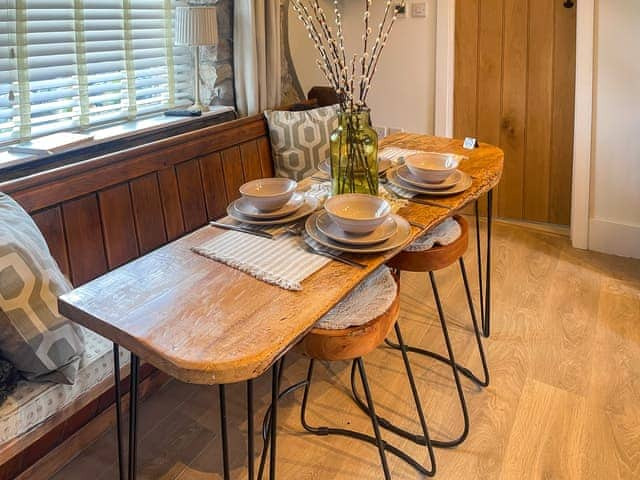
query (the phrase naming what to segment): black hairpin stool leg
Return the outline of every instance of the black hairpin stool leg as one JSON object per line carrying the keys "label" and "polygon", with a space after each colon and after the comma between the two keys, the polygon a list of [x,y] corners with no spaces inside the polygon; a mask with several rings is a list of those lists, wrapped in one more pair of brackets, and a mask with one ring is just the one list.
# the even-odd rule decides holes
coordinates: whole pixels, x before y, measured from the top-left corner
{"label": "black hairpin stool leg", "polygon": [[485,353],[484,351],[481,332],[478,324],[466,270],[464,259],[461,257],[459,260],[459,264],[463,280],[464,286],[473,326],[476,342],[482,365],[484,378],[480,379],[468,369],[460,366],[456,363],[457,368],[466,376],[479,386],[486,387],[489,385],[490,379],[489,371]]}
{"label": "black hairpin stool leg", "polygon": [[[427,476],[434,476],[436,472],[436,465],[435,456],[432,443],[428,431],[426,420],[422,406],[422,404],[415,381],[411,365],[409,360],[407,347],[404,341],[398,321],[395,325],[395,331],[400,347],[405,368],[414,400],[422,431],[423,436],[420,442],[415,442],[426,445],[431,465],[431,470],[426,473]],[[353,377],[352,379],[352,388],[353,386]]]}
{"label": "black hairpin stool leg", "polygon": [[136,476],[137,456],[137,430],[138,398],[139,357],[131,352],[130,392],[129,419],[129,466],[128,480],[135,480]]}
{"label": "black hairpin stool leg", "polygon": [[446,320],[435,280],[435,276],[433,272],[429,272],[429,276],[444,337],[447,351],[455,382],[463,416],[464,425],[462,434],[458,438],[448,441],[432,441],[433,445],[438,447],[449,448],[459,445],[467,438],[469,431],[469,417],[466,402],[454,353],[449,334]]}
{"label": "black hairpin stool leg", "polygon": [[[315,361],[314,359],[310,360],[303,396],[300,418],[303,428],[307,431],[313,434],[322,436],[331,435],[339,435],[360,440],[377,447],[380,453],[385,479],[389,479],[388,472],[388,464],[386,460],[386,452],[390,453],[404,461],[420,473],[426,476],[431,476],[436,472],[434,463],[429,471],[422,464],[400,449],[382,440],[380,433],[380,426],[377,420],[379,418],[371,407],[373,402],[367,380],[365,390],[365,396],[368,397],[366,409],[375,413],[370,416],[375,436],[371,436],[363,433],[351,430],[324,426],[315,427],[309,424],[306,418],[307,407],[309,402],[310,391]],[[355,375],[355,370],[358,369],[364,386],[366,379],[366,371],[359,366],[364,364],[361,359],[353,360],[352,369],[352,375]]]}
{"label": "black hairpin stool leg", "polygon": [[385,444],[382,439],[373,401],[364,365],[362,358],[357,358],[355,361],[358,368],[365,393],[368,408],[371,413],[371,420],[382,465],[385,477],[386,480],[389,480],[391,477],[385,452]]}
{"label": "black hairpin stool leg", "polygon": [[[454,370],[454,376],[464,418],[465,428],[462,436],[455,440],[450,441],[432,440],[433,446],[444,448],[457,446],[466,438],[468,427],[468,418],[465,398],[460,383],[459,374],[464,375],[480,387],[486,387],[489,383],[489,371],[482,342],[482,337],[476,315],[465,266],[464,260],[461,256],[459,263],[475,337],[482,365],[483,373],[482,379],[475,375],[471,370],[455,361],[448,331],[433,272],[429,273],[435,299],[449,357],[432,351],[417,347],[404,345],[404,349],[408,352],[424,355],[452,366]],[[425,437],[408,431],[395,425],[383,417],[379,417],[379,422],[382,427],[398,435],[417,443],[425,444]],[[352,371],[352,391],[356,402],[362,410],[368,413],[366,406],[358,394],[354,383],[355,378]],[[395,343],[387,339],[385,343],[395,349],[402,350],[402,342]]]}
{"label": "black hairpin stool leg", "polygon": [[120,362],[119,359],[119,345],[114,342],[113,347],[114,381],[115,385],[116,426],[117,444],[117,451],[119,480],[125,480],[125,472],[124,457],[122,435],[122,411],[121,388]]}

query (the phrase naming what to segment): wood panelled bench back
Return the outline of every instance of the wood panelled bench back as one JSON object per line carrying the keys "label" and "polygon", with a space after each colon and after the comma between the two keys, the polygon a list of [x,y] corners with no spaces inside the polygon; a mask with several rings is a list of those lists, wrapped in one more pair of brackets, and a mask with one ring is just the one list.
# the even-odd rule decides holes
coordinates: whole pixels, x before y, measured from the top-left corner
{"label": "wood panelled bench back", "polygon": [[60,267],[76,286],[84,283],[206,224],[208,220],[224,216],[227,203],[239,197],[238,187],[247,180],[274,175],[265,121],[260,115],[198,130],[49,172],[1,184],[0,190],[14,197],[29,212],[42,231]]}
{"label": "wood panelled bench back", "polygon": [[[42,231],[57,262],[74,285],[78,286],[206,224],[208,220],[224,216],[227,203],[239,197],[238,186],[251,179],[274,176],[266,124],[261,115],[201,129],[58,169],[0,184],[0,191],[11,195],[29,212]],[[114,394],[112,388],[81,407],[61,423],[57,415],[29,434],[0,447],[0,478],[15,478],[21,473],[28,478],[48,478],[50,471],[62,465],[67,458],[35,463],[113,404]]]}

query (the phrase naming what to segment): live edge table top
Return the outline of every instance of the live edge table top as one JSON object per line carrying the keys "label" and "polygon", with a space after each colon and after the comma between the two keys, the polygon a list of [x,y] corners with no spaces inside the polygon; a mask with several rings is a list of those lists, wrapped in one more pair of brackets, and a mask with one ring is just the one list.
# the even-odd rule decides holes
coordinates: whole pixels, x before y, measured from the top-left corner
{"label": "live edge table top", "polygon": [[[119,344],[168,374],[184,382],[205,384],[234,383],[259,376],[311,329],[315,323],[373,270],[400,250],[388,252],[384,255],[353,256],[368,265],[367,269],[358,269],[332,261],[303,282],[303,290],[295,292],[267,284],[239,271],[192,252],[190,248],[224,232],[206,226],[192,233],[90,282],[61,297],[59,303],[61,314]],[[398,212],[406,218],[430,228],[494,187],[499,181],[503,166],[503,152],[496,147],[482,144],[472,151],[463,149],[461,141],[413,134],[397,134],[382,140],[381,148],[391,145],[411,149],[460,153],[469,157],[459,167],[473,177],[473,187],[461,194],[449,197],[439,197],[437,201],[451,206],[451,210],[412,203]],[[425,230],[413,228],[414,237]]]}

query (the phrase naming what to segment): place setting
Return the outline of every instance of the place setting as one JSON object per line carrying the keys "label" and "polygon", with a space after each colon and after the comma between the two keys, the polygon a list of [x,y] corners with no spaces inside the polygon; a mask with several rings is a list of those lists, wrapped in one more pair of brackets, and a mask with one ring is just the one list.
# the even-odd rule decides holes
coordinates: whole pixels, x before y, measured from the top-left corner
{"label": "place setting", "polygon": [[[437,196],[444,197],[461,193],[472,186],[472,177],[458,168],[464,156],[449,153],[427,152],[420,152],[406,157],[404,163],[388,170],[383,181],[386,187],[398,196],[408,199],[413,199],[418,195]],[[427,200],[423,201],[428,204],[434,203]],[[449,207],[443,205],[435,204],[435,206]],[[419,202],[423,200],[414,199]]]}
{"label": "place setting", "polygon": [[264,178],[245,183],[239,189],[241,197],[229,204],[227,208],[228,217],[217,221],[210,222],[211,226],[229,231],[222,235],[218,235],[196,247],[192,248],[194,252],[238,269],[268,283],[292,290],[301,290],[303,280],[332,260],[342,263],[354,268],[367,268],[366,264],[344,257],[343,253],[368,254],[382,253],[404,245],[411,237],[411,227],[408,221],[392,212],[391,204],[383,198],[359,193],[336,195],[326,200],[320,211],[320,200],[312,195],[298,191],[298,183],[288,178]]}
{"label": "place setting", "polygon": [[319,200],[302,192],[297,191],[298,185],[296,181],[285,178],[264,178],[245,183],[239,189],[241,197],[228,205],[227,213],[230,218],[244,225],[263,227],[283,225],[297,221],[314,212],[319,207]]}
{"label": "place setting", "polygon": [[355,193],[336,195],[327,200],[323,209],[309,216],[305,223],[306,241],[323,246],[337,252],[344,252],[362,254],[382,253],[399,247],[406,243],[411,235],[411,227],[408,221],[396,214],[392,213],[391,205],[385,199],[370,195]]}

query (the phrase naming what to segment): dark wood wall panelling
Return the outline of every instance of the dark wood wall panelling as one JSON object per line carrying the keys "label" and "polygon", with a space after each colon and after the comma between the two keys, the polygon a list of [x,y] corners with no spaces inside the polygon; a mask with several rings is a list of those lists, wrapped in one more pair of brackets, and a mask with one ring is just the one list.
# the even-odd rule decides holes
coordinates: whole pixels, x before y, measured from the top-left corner
{"label": "dark wood wall panelling", "polygon": [[[75,285],[79,285],[138,257],[206,224],[208,220],[224,216],[228,202],[238,197],[238,186],[249,180],[273,175],[270,148],[264,121],[259,117],[231,123],[241,123],[232,131],[223,130],[224,142],[203,138],[203,133],[195,132],[183,135],[182,141],[155,150],[149,145],[132,149],[127,157],[116,162],[97,160],[95,169],[75,171],[58,179],[46,179],[48,186],[31,179],[23,179],[23,189],[18,181],[0,185],[0,190],[13,195],[31,214],[43,233],[56,260]],[[79,194],[69,198],[69,191]]]}
{"label": "dark wood wall panelling", "polygon": [[[67,166],[0,183],[0,190],[12,196],[30,213],[46,239],[53,256],[74,285],[79,285],[140,256],[206,224],[208,220],[223,217],[228,202],[238,197],[237,188],[246,180],[273,175],[270,147],[264,117],[255,116],[178,135]],[[12,458],[0,458],[0,478],[14,478],[113,402],[113,392],[105,392],[98,401],[85,406],[80,413],[63,422],[34,443],[13,448]]]}

